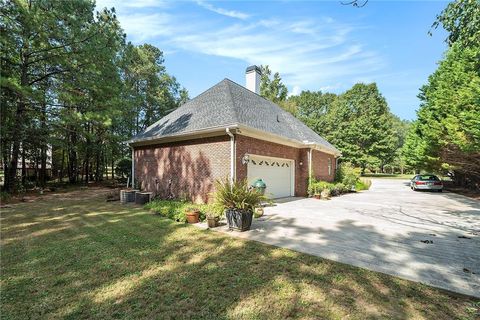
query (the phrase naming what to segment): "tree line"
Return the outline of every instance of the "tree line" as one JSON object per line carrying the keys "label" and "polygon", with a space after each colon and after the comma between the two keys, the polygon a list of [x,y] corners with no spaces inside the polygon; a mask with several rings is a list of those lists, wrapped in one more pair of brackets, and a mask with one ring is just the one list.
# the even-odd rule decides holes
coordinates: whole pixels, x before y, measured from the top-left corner
{"label": "tree line", "polygon": [[[148,44],[136,46],[128,42],[113,9],[95,10],[95,1],[83,0],[62,1],[58,0],[16,0],[2,2],[0,13],[2,18],[0,22],[2,47],[1,68],[1,159],[5,177],[4,190],[13,191],[26,185],[26,171],[29,164],[37,168],[36,183],[41,186],[45,185],[48,175],[67,177],[69,182],[100,180],[105,179],[107,166],[113,168],[116,162],[129,154],[128,146],[123,142],[187,100],[189,94],[165,68],[162,50]],[[47,169],[50,149],[53,165],[50,173]]]}
{"label": "tree line", "polygon": [[388,167],[392,172],[396,169],[402,173],[406,170],[418,172],[425,171],[450,175],[460,185],[480,189],[480,0],[458,0],[450,3],[437,17],[431,29],[441,26],[448,32],[447,42],[448,48],[434,73],[428,78],[428,82],[419,89],[420,106],[417,112],[417,118],[412,122],[400,119],[391,113],[387,104],[375,83],[366,84],[358,83],[344,93],[338,94],[315,91],[304,91],[297,95],[288,96],[288,92],[278,72],[273,74],[267,65],[262,67],[261,95],[274,102],[300,119],[316,132],[333,144],[342,151],[342,159],[360,167],[363,173],[367,169],[383,172]]}
{"label": "tree line", "polygon": [[438,16],[433,28],[441,25],[449,33],[446,42],[448,46],[443,58],[439,63],[436,71],[428,78],[428,82],[420,90],[419,96],[421,103],[417,116],[408,133],[402,153],[408,166],[416,168],[438,171],[449,172],[459,185],[480,189],[480,0],[459,0],[450,3]]}
{"label": "tree line", "polygon": [[391,113],[387,103],[375,83],[358,83],[344,93],[339,94],[317,91],[303,91],[298,95],[288,96],[288,92],[278,72],[273,74],[268,66],[262,66],[262,75],[260,89],[260,94],[271,101],[275,102],[301,120],[308,126],[338,148],[342,153],[342,161],[350,162],[361,169],[364,174],[367,169],[383,172],[402,171],[406,168],[400,151],[405,139],[406,133],[410,124],[409,121],[403,120]]}

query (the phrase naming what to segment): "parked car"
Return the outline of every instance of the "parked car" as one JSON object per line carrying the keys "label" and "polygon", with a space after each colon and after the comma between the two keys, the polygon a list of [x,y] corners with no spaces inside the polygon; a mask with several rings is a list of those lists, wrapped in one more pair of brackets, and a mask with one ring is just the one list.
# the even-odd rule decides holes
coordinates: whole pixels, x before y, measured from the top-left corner
{"label": "parked car", "polygon": [[421,174],[414,176],[411,180],[410,185],[411,189],[415,191],[420,190],[431,190],[441,192],[443,191],[443,183],[436,175],[430,174]]}

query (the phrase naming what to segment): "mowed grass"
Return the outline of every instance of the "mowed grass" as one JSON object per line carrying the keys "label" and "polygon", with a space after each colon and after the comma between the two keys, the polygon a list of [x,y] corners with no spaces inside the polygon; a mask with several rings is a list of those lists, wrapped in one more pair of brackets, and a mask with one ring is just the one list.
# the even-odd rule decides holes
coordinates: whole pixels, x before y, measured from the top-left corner
{"label": "mowed grass", "polygon": [[19,203],[1,211],[1,319],[135,319],[142,318],[155,319],[388,319],[477,319],[480,305],[477,300],[397,278],[295,252],[237,238],[179,223],[157,216],[139,207],[105,202],[103,189],[78,191],[43,197],[32,203]]}

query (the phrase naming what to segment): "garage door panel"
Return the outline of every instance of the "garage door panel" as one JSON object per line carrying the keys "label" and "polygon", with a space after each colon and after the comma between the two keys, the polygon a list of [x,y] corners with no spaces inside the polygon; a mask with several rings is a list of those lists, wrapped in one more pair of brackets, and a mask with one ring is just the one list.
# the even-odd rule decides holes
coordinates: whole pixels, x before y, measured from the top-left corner
{"label": "garage door panel", "polygon": [[266,192],[270,197],[277,198],[290,196],[293,194],[292,185],[293,176],[292,172],[294,160],[286,159],[260,157],[251,155],[250,160],[247,166],[247,177],[250,184],[254,182],[256,179],[261,178],[266,183],[267,187]]}

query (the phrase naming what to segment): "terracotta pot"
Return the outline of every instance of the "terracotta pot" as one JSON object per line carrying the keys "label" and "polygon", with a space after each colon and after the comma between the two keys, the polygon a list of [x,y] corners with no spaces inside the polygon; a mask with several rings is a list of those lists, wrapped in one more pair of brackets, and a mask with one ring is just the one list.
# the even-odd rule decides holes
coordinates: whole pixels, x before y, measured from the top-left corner
{"label": "terracotta pot", "polygon": [[316,194],[315,193],[314,198],[320,200],[321,199],[321,195],[320,194]]}
{"label": "terracotta pot", "polygon": [[218,226],[218,221],[220,220],[216,217],[212,218],[207,218],[207,223],[209,228],[214,228]]}
{"label": "terracotta pot", "polygon": [[191,224],[198,223],[199,221],[199,211],[197,210],[190,210],[192,211],[187,211],[186,214],[187,222]]}

